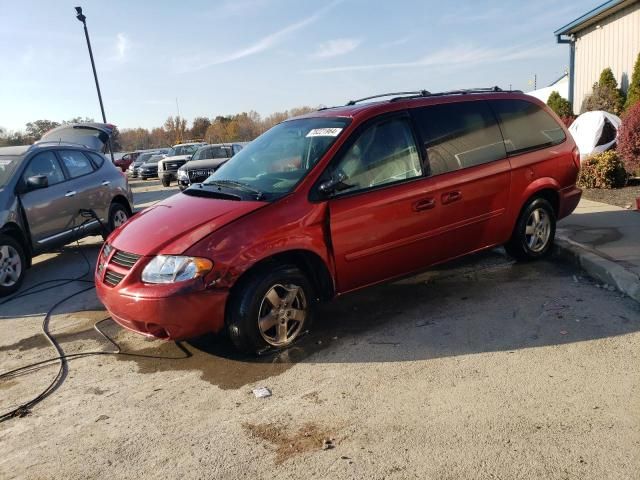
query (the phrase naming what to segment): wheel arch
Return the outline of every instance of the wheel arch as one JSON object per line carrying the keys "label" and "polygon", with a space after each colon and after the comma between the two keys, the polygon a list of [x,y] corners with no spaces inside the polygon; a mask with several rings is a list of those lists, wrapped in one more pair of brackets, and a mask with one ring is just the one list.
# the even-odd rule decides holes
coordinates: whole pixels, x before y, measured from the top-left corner
{"label": "wheel arch", "polygon": [[560,193],[559,195],[560,186],[557,181],[551,178],[541,178],[530,184],[523,194],[516,221],[524,208],[533,198],[544,198],[550,203],[554,210],[554,215],[558,216],[560,204]]}
{"label": "wheel arch", "polygon": [[113,197],[111,204],[116,203],[120,204],[127,209],[129,216],[131,216],[133,212],[132,210],[132,206],[130,205],[128,199],[123,195],[119,194]]}
{"label": "wheel arch", "polygon": [[9,236],[18,242],[22,245],[27,262],[27,267],[30,267],[32,259],[33,254],[30,243],[22,230],[19,225],[13,222],[9,222],[0,229],[0,233],[4,234]]}

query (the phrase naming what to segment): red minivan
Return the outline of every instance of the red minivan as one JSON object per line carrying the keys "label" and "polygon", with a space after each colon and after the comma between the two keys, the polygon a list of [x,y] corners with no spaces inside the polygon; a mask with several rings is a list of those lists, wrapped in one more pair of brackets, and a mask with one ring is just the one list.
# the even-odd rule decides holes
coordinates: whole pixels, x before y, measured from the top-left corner
{"label": "red minivan", "polygon": [[525,94],[492,88],[432,94],[422,91],[367,103],[352,101],[346,107],[329,108],[282,122],[257,138],[206,180],[147,209],[113,232],[100,252],[95,278],[98,295],[116,322],[133,331],[158,338],[181,339],[226,329],[234,345],[242,351],[255,353],[287,346],[309,328],[314,303],[357,289],[410,274],[469,253],[501,245],[518,260],[536,259],[547,254],[553,245],[556,220],[571,214],[582,195],[576,184],[579,166],[578,150],[563,124],[543,103]]}

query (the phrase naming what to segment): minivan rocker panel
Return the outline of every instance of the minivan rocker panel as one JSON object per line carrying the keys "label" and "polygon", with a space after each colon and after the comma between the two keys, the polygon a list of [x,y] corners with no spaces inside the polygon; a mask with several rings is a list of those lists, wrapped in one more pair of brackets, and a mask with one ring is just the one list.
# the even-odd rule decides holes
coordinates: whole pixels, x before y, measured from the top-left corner
{"label": "minivan rocker panel", "polygon": [[[152,337],[178,340],[225,329],[236,348],[251,353],[287,346],[309,327],[315,302],[377,283],[405,276],[470,253],[503,244],[514,258],[528,260],[544,257],[552,248],[556,220],[572,213],[582,193],[576,185],[580,159],[575,144],[560,120],[540,101],[519,93],[465,91],[447,95],[420,94],[413,98],[323,110],[281,123],[260,136],[205,181],[146,210],[111,235],[100,254],[96,271],[97,294],[119,325]],[[167,255],[191,259],[190,269],[200,260],[206,265],[201,274],[173,283],[144,282],[142,273],[160,254],[163,267]],[[223,194],[206,196],[197,189],[213,190],[216,184]]]}

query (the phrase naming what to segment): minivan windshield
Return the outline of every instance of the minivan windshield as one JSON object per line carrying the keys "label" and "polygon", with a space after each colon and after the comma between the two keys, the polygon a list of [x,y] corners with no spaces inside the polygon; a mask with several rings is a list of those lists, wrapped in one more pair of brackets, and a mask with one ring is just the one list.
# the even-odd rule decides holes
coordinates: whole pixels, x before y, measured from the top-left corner
{"label": "minivan windshield", "polygon": [[8,183],[12,176],[18,164],[21,157],[13,156],[0,156],[0,188],[2,188]]}
{"label": "minivan windshield", "polygon": [[220,187],[257,192],[259,197],[267,200],[277,198],[292,191],[296,185],[314,166],[339,137],[351,119],[318,117],[286,121],[275,126],[260,136],[240,151],[208,178],[202,185],[207,186]]}

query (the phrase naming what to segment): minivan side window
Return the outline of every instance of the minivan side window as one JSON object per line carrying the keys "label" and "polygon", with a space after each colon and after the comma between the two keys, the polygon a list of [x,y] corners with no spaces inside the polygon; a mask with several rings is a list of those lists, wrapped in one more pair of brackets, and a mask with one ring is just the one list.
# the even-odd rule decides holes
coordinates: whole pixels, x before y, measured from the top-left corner
{"label": "minivan side window", "polygon": [[551,116],[536,104],[523,100],[491,100],[490,103],[499,120],[508,154],[516,154],[560,144],[566,139],[563,129]]}
{"label": "minivan side window", "polygon": [[482,101],[472,101],[443,104],[419,108],[411,110],[424,144],[424,149],[429,166],[431,175],[437,175],[494,161],[505,158],[506,153],[502,137],[494,115],[486,102]]}
{"label": "minivan side window", "polygon": [[67,150],[63,150],[58,152],[71,178],[76,178],[87,174],[93,172],[93,167],[88,158],[80,151]]}
{"label": "minivan side window", "polygon": [[24,173],[23,178],[25,182],[29,177],[43,175],[48,178],[48,185],[53,185],[64,181],[65,177],[61,167],[55,155],[52,151],[46,151],[36,155],[30,160],[29,164]]}
{"label": "minivan side window", "polygon": [[351,192],[422,176],[421,164],[408,118],[395,118],[375,123],[364,130],[348,149],[339,161],[335,169],[342,172],[345,176],[341,190]]}

